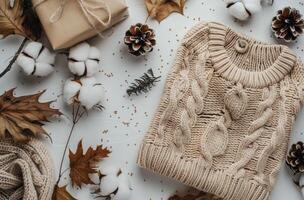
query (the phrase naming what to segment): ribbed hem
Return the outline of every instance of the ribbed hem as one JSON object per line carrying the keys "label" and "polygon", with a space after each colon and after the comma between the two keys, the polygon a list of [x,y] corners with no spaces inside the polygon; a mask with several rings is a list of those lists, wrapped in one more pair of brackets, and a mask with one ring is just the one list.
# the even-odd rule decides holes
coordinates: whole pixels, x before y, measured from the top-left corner
{"label": "ribbed hem", "polygon": [[226,200],[267,200],[269,195],[269,189],[265,186],[259,184],[255,181],[242,178],[237,178],[230,174],[226,174],[224,170],[215,170],[204,166],[203,160],[199,159],[193,159],[189,160],[185,158],[181,157],[181,155],[168,147],[156,146],[152,144],[145,143],[141,145],[137,162],[142,167],[151,170],[156,173],[169,177],[202,191],[211,193]]}

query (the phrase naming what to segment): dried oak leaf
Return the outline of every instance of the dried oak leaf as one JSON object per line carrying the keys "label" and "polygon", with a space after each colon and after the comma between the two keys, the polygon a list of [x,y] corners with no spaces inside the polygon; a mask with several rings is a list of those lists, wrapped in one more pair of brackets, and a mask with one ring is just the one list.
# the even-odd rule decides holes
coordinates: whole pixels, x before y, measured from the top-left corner
{"label": "dried oak leaf", "polygon": [[91,179],[90,180],[89,174],[97,173],[99,172],[95,169],[97,168],[97,163],[108,156],[110,152],[107,148],[103,148],[102,145],[98,145],[95,150],[91,147],[89,147],[87,151],[84,155],[83,152],[82,139],[78,144],[75,154],[70,150],[69,154],[70,164],[70,176],[72,183],[73,186],[76,185],[81,188],[81,184],[94,184]]}
{"label": "dried oak leaf", "polygon": [[48,118],[57,115],[61,115],[58,109],[54,109],[50,107],[51,102],[40,103],[39,98],[45,91],[32,95],[15,97],[13,93],[14,89],[11,89],[0,96],[0,137],[4,138],[5,137],[10,136],[16,141],[20,142],[24,142],[28,141],[32,137],[36,137],[42,134],[48,135],[43,128],[43,122],[48,122]]}
{"label": "dried oak leaf", "polygon": [[54,189],[53,195],[52,196],[52,200],[76,200],[66,189],[67,185],[60,187],[56,185]]}
{"label": "dried oak leaf", "polygon": [[185,0],[145,0],[146,7],[148,12],[149,16],[155,19],[159,22],[160,22],[169,16],[171,13],[176,12],[182,14],[183,14],[184,4],[185,6]]}
{"label": "dried oak leaf", "polygon": [[221,198],[217,197],[214,195],[210,193],[202,192],[197,192],[195,193],[190,193],[182,197],[177,195],[174,195],[168,198],[168,200],[222,200]]}
{"label": "dried oak leaf", "polygon": [[24,13],[24,7],[23,2],[27,2],[29,0],[16,0],[13,8],[9,5],[9,1],[5,0],[1,0],[0,3],[0,36],[1,34],[4,38],[5,37],[12,34],[17,34],[33,40],[39,39],[36,37],[39,37],[41,33],[37,32],[37,27],[39,26],[40,28],[40,23],[38,20],[36,24],[31,23],[32,26],[28,26],[29,24],[28,20],[33,18],[28,18],[26,13]]}

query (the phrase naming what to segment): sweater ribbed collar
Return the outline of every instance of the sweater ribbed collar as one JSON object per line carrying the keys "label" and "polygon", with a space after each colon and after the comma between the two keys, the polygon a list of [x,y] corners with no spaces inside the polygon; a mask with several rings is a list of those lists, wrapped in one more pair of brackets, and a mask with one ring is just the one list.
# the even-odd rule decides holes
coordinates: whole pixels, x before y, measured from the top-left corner
{"label": "sweater ribbed collar", "polygon": [[[251,39],[250,38],[236,33],[226,26],[216,23],[209,23],[209,49],[211,58],[213,62],[213,66],[216,72],[225,79],[236,82],[239,82],[247,87],[260,88],[266,87],[274,84],[282,80],[291,71],[294,66],[296,61],[296,57],[288,47],[281,45],[273,45],[267,44]],[[232,38],[234,42],[239,40],[244,42],[248,45],[245,50],[249,52],[245,55],[244,52],[238,52],[241,54],[231,57],[231,48]],[[244,67],[244,63],[239,60],[237,56],[241,57],[248,56],[251,60],[250,66]],[[277,57],[271,63],[267,57]],[[253,58],[255,57],[249,54],[254,51],[254,55],[259,55],[258,58]]]}

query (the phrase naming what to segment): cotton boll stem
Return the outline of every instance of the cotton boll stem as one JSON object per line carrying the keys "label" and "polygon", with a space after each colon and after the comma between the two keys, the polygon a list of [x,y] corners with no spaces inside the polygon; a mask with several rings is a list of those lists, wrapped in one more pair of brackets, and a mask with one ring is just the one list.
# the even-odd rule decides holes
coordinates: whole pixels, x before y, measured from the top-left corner
{"label": "cotton boll stem", "polygon": [[85,112],[86,112],[79,103],[73,103],[72,115],[73,119],[73,124],[70,130],[68,138],[65,146],[61,160],[59,171],[59,175],[55,185],[55,187],[58,186],[59,182],[60,182],[61,178],[63,175],[67,170],[62,171],[63,166],[63,162],[66,154],[67,148],[70,142],[71,137],[77,124],[82,117]]}
{"label": "cotton boll stem", "polygon": [[26,38],[24,38],[21,44],[16,52],[14,56],[10,61],[8,65],[0,74],[0,78],[4,76],[4,75],[10,71],[13,65],[16,61],[18,57],[25,45],[28,39]]}

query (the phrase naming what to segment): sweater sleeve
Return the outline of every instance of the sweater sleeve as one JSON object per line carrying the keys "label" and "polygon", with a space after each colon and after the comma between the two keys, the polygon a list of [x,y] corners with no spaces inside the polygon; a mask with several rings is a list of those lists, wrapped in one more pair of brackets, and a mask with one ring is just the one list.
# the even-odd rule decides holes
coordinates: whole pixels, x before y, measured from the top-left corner
{"label": "sweater sleeve", "polygon": [[291,77],[296,87],[298,94],[299,97],[302,105],[304,104],[304,65],[300,59],[299,58],[294,68],[291,73]]}

